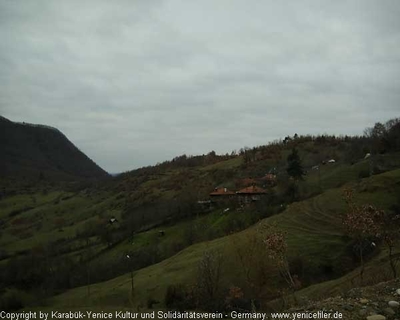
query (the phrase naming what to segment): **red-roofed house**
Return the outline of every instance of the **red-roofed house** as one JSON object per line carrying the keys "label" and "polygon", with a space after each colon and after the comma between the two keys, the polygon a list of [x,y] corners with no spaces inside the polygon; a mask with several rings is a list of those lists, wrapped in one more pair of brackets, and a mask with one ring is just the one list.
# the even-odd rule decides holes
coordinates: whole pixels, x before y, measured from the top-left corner
{"label": "red-roofed house", "polygon": [[215,190],[209,194],[212,200],[212,201],[216,201],[225,199],[229,199],[235,196],[235,192],[231,191],[226,188],[222,187],[218,188],[215,188]]}
{"label": "red-roofed house", "polygon": [[236,192],[236,193],[239,197],[239,201],[242,202],[248,203],[252,201],[256,201],[260,200],[261,196],[265,195],[267,192],[266,190],[261,188],[257,186],[250,186]]}

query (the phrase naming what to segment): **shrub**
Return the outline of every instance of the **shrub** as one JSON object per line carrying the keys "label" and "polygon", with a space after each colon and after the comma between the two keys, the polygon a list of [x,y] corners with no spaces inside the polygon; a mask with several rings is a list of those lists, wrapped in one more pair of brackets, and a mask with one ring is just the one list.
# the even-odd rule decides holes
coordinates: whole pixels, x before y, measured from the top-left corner
{"label": "shrub", "polygon": [[205,251],[198,265],[196,286],[197,300],[199,303],[199,307],[205,310],[210,310],[208,311],[217,310],[221,305],[222,298],[221,285],[221,273],[223,258],[221,252],[217,251]]}
{"label": "shrub", "polygon": [[194,289],[180,284],[175,285],[169,285],[166,291],[164,301],[165,305],[168,309],[181,311],[189,309],[193,309],[196,308],[195,298],[196,294]]}
{"label": "shrub", "polygon": [[225,299],[225,309],[227,312],[235,310],[240,312],[243,311],[251,311],[254,303],[254,301],[250,299],[245,298],[242,290],[240,287],[232,286],[229,290],[227,295]]}
{"label": "shrub", "polygon": [[295,257],[290,259],[289,262],[290,271],[293,275],[295,274],[302,278],[304,274],[304,261],[303,257],[299,256],[297,256]]}
{"label": "shrub", "polygon": [[370,176],[370,174],[369,170],[362,170],[361,172],[360,170],[358,177],[361,179],[366,178]]}
{"label": "shrub", "polygon": [[1,295],[0,300],[0,310],[8,311],[17,310],[23,308],[26,304],[28,297],[26,293],[20,290],[14,288],[12,289],[6,289],[6,291]]}
{"label": "shrub", "polygon": [[154,304],[156,304],[160,302],[151,297],[149,297],[147,298],[147,302],[146,304],[148,309],[152,309]]}

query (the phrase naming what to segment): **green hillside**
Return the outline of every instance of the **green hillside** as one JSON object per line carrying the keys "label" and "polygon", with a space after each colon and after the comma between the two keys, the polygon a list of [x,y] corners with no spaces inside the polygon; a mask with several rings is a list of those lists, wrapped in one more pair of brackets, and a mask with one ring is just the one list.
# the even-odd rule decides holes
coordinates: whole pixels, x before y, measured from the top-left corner
{"label": "green hillside", "polygon": [[[356,283],[358,264],[355,241],[343,229],[342,216],[348,209],[343,199],[343,188],[355,189],[357,204],[372,204],[389,213],[397,213],[400,201],[400,154],[396,144],[399,136],[389,130],[387,137],[369,137],[301,136],[223,155],[217,155],[213,152],[198,156],[183,155],[157,165],[126,172],[116,177],[98,180],[66,177],[56,181],[41,179],[28,181],[12,175],[16,183],[3,183],[0,205],[0,304],[5,309],[18,309],[24,307],[91,308],[188,308],[211,309],[217,306],[210,301],[220,301],[219,308],[227,308],[224,301],[239,289],[241,308],[273,308],[289,290],[277,264],[265,248],[266,224],[286,233],[288,252],[288,267],[297,280],[296,290],[317,296],[324,287],[327,292],[342,290],[343,277],[349,276]],[[223,200],[210,200],[210,192],[218,187],[236,191],[253,185],[264,190],[257,202],[234,193]],[[206,285],[199,282],[204,265],[218,267],[218,284],[208,296],[198,290]],[[388,259],[383,242],[372,238],[378,247],[366,251],[365,260],[370,271]],[[299,178],[291,177],[287,169],[290,156],[296,152],[299,156],[297,160],[301,168]],[[56,131],[52,129],[15,124],[23,128]],[[57,159],[57,149],[50,148],[51,159]],[[132,293],[132,274],[135,289]],[[377,152],[368,156],[370,149]]]}
{"label": "green hillside", "polygon": [[[312,284],[316,279],[321,280],[342,275],[356,267],[348,250],[350,239],[346,237],[341,224],[341,215],[345,208],[345,203],[341,200],[342,188],[330,190],[314,198],[292,204],[281,214],[263,220],[254,226],[240,233],[205,242],[191,246],[170,258],[149,267],[137,271],[134,277],[135,289],[138,293],[132,303],[131,296],[131,281],[129,273],[117,278],[91,286],[89,297],[86,286],[69,291],[51,300],[51,306],[59,308],[82,307],[106,308],[127,307],[140,305],[145,306],[146,301],[150,298],[160,302],[157,307],[165,308],[163,301],[167,287],[179,283],[184,284],[193,283],[198,265],[205,251],[214,250],[222,251],[223,259],[222,286],[236,286],[245,287],[246,282],[244,273],[236,251],[242,240],[261,233],[260,225],[267,223],[276,225],[287,233],[290,256],[294,258],[301,256],[303,273],[302,278],[307,284]],[[349,184],[357,191],[356,201],[365,201],[386,208],[397,201],[400,190],[400,169]],[[333,280],[317,286],[312,286],[300,292],[316,298],[329,288],[339,287],[351,277],[357,277],[357,272],[353,272],[341,279]],[[380,269],[386,252],[381,252],[371,257],[370,268]],[[279,278],[279,274],[270,270],[269,281],[274,284]]]}

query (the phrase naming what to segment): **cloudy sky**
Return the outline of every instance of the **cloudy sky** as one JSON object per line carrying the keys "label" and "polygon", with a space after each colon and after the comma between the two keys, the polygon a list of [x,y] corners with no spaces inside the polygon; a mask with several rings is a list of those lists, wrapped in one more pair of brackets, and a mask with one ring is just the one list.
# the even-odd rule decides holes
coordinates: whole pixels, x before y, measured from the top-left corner
{"label": "cloudy sky", "polygon": [[233,0],[219,1],[152,1],[21,1],[0,0],[0,114],[12,120],[51,125],[58,128],[84,152],[107,171],[118,172],[156,163],[181,154],[202,154],[214,150],[218,153],[225,153],[246,146],[260,145],[289,134],[315,134],[326,133],[361,134],[366,126],[400,115],[400,0],[377,1],[298,1],[237,1]]}

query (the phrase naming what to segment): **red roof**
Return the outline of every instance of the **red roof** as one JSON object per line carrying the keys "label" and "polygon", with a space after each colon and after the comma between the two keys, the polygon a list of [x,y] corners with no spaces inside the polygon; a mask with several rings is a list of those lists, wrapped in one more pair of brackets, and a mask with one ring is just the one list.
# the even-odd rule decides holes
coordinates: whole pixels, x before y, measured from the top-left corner
{"label": "red roof", "polygon": [[211,195],[209,196],[218,196],[231,195],[235,195],[235,192],[231,191],[226,188],[220,187],[222,188],[215,188],[215,190],[209,194]]}
{"label": "red roof", "polygon": [[255,186],[249,186],[251,187],[247,187],[236,192],[238,194],[263,194],[267,193],[267,191],[259,187]]}

